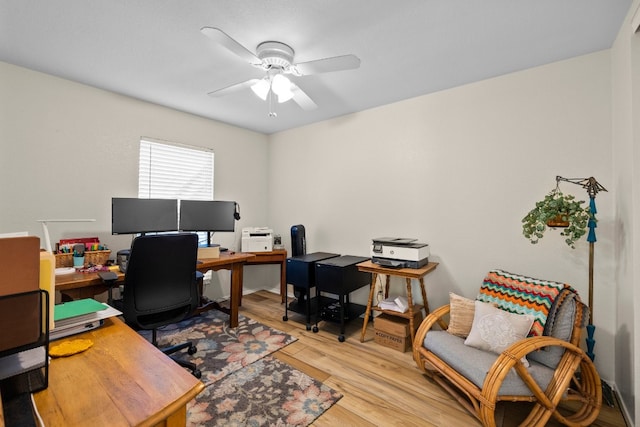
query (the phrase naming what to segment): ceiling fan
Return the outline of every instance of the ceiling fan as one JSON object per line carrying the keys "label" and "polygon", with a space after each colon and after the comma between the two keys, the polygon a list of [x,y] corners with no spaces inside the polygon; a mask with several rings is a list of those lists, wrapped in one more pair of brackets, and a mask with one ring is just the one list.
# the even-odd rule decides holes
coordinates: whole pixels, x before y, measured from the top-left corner
{"label": "ceiling fan", "polygon": [[255,54],[249,50],[218,28],[204,27],[200,31],[205,35],[241,58],[253,66],[261,69],[265,72],[265,76],[259,79],[255,78],[218,89],[207,94],[214,97],[227,95],[246,88],[251,88],[255,94],[265,101],[269,100],[270,109],[269,115],[273,117],[278,116],[273,110],[274,96],[280,104],[291,99],[305,110],[312,110],[318,107],[316,103],[297,85],[290,80],[286,75],[303,76],[336,71],[355,69],[360,66],[360,59],[356,56],[351,54],[326,58],[299,63],[294,63],[295,51],[289,46],[279,41],[266,41],[257,45]]}

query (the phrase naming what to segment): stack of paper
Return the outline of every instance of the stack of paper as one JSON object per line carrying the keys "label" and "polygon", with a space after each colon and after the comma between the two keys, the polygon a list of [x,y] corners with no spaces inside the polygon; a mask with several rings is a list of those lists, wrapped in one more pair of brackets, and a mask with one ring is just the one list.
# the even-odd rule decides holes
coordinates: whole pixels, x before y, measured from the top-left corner
{"label": "stack of paper", "polygon": [[54,329],[50,331],[50,341],[96,328],[102,325],[104,319],[122,314],[121,312],[105,303],[101,303],[93,299],[88,299],[76,300],[56,305],[54,308],[54,319],[55,325]]}
{"label": "stack of paper", "polygon": [[381,309],[394,311],[402,313],[406,312],[408,309],[408,301],[406,297],[402,296],[396,297],[391,297],[381,301],[378,305]]}

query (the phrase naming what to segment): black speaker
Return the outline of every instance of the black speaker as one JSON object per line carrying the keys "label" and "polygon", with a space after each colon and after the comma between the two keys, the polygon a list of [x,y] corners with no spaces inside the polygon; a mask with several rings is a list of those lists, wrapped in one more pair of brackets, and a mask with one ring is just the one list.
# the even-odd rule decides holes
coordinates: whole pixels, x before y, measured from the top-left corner
{"label": "black speaker", "polygon": [[305,227],[300,224],[291,227],[291,236],[292,256],[298,256],[306,254],[306,244]]}
{"label": "black speaker", "polygon": [[130,254],[130,250],[128,249],[118,250],[116,261],[120,271],[123,273],[126,273],[127,266]]}

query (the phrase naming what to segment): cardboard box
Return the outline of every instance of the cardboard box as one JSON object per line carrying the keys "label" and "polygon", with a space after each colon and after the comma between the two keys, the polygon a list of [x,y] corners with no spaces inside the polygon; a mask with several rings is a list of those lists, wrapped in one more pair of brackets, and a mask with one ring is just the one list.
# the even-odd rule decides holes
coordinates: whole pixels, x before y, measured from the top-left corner
{"label": "cardboard box", "polygon": [[411,340],[409,336],[400,336],[392,335],[382,331],[376,329],[374,336],[374,341],[379,344],[402,352],[406,352],[411,346]]}
{"label": "cardboard box", "polygon": [[[405,337],[410,336],[409,325],[409,319],[397,316],[386,314],[381,314],[374,318],[374,329],[396,336]],[[417,329],[423,320],[422,311],[417,310],[414,313],[414,331]]]}
{"label": "cardboard box", "polygon": [[0,296],[9,295],[32,291],[39,289],[40,273],[40,241],[38,237],[32,236],[26,236],[24,237],[12,237],[0,238],[0,270],[2,273],[2,280],[0,280]]}
{"label": "cardboard box", "polygon": [[220,247],[217,245],[213,246],[201,247],[198,247],[197,255],[198,259],[202,259],[219,258],[220,256]]}

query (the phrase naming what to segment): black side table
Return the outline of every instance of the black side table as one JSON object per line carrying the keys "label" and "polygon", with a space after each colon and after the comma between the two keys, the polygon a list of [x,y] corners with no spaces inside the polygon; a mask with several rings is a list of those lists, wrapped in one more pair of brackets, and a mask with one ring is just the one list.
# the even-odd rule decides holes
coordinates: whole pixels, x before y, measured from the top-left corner
{"label": "black side table", "polygon": [[285,314],[283,317],[284,322],[288,320],[288,310],[291,309],[292,311],[306,315],[306,329],[311,330],[311,313],[316,311],[317,305],[316,299],[312,303],[310,290],[315,286],[315,272],[316,262],[340,256],[339,254],[319,252],[291,257],[286,259],[286,272],[287,284],[291,284],[301,292],[293,302],[289,303],[285,303]]}
{"label": "black side table", "polygon": [[[316,297],[319,305],[316,314],[316,324],[313,329],[313,333],[318,331],[318,319],[340,322],[340,333],[338,340],[344,343],[345,322],[358,317],[367,310],[365,306],[350,303],[349,294],[358,289],[369,285],[370,275],[359,271],[356,265],[370,258],[346,255],[320,261],[316,263],[315,271]],[[337,295],[338,299],[320,296],[321,292]]]}

